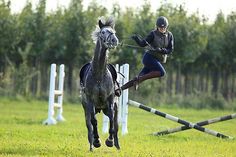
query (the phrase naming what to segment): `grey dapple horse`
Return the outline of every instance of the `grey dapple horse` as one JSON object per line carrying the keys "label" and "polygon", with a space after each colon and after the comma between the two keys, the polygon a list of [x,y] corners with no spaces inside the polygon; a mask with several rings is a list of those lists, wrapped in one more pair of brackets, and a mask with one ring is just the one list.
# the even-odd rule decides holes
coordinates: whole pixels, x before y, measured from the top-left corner
{"label": "grey dapple horse", "polygon": [[114,98],[115,96],[114,91],[117,85],[116,79],[117,75],[116,71],[112,65],[108,64],[107,57],[108,49],[115,48],[118,44],[118,39],[115,34],[114,25],[114,20],[111,18],[105,19],[107,20],[101,19],[99,20],[97,29],[92,33],[92,39],[96,42],[96,46],[94,52],[94,56],[91,62],[86,64],[81,68],[80,75],[80,79],[82,100],[82,104],[84,109],[87,129],[88,131],[88,139],[90,146],[90,151],[93,151],[93,146],[97,148],[101,146],[97,127],[97,123],[96,114],[102,111],[105,115],[109,117],[110,122],[109,131],[109,136],[105,142],[108,147],[113,147],[113,143],[117,149],[120,149],[118,138],[118,127],[117,114],[118,110],[117,103],[115,103]]}

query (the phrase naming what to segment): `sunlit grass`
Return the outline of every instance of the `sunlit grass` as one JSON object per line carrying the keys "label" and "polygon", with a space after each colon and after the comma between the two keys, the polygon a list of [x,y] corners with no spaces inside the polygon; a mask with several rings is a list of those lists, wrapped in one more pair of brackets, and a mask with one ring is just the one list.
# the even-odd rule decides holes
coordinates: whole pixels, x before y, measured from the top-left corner
{"label": "sunlit grass", "polygon": [[[66,122],[51,126],[45,126],[41,124],[47,117],[47,102],[39,101],[18,101],[5,99],[0,101],[0,156],[74,156],[78,157],[82,156],[86,157],[91,156],[105,156],[109,157],[113,156],[136,157],[185,157],[193,156],[200,157],[236,157],[236,141],[220,139],[204,133],[194,130],[190,130],[165,136],[158,137],[150,135],[151,133],[178,126],[179,124],[136,108],[129,107],[128,128],[129,133],[123,136],[119,133],[121,150],[117,151],[115,147],[111,148],[106,147],[104,142],[108,135],[102,133],[102,114],[97,115],[98,119],[99,131],[102,142],[102,146],[93,152],[89,152],[89,145],[87,139],[87,130],[85,126],[84,114],[81,105],[69,104],[64,105],[64,115]],[[195,122],[224,115],[231,114],[231,111],[220,111],[200,110],[160,108],[160,110],[189,121]],[[236,137],[236,119],[213,124],[206,127],[231,136]]]}

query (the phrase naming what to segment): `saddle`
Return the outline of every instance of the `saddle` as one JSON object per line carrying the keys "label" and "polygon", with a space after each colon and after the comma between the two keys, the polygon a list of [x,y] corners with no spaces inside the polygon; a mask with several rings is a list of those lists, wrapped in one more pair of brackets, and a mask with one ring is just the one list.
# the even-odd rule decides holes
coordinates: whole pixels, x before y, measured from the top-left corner
{"label": "saddle", "polygon": [[[85,74],[87,73],[89,68],[90,68],[91,64],[90,62],[85,64],[84,64],[81,69],[80,72],[80,84],[83,88],[84,81],[83,79]],[[114,65],[113,65],[109,63],[108,65],[107,63],[108,67],[107,67],[110,72],[112,76],[114,84],[115,83],[117,83],[118,87],[119,85],[117,81],[116,82],[117,78],[117,73],[115,68]]]}

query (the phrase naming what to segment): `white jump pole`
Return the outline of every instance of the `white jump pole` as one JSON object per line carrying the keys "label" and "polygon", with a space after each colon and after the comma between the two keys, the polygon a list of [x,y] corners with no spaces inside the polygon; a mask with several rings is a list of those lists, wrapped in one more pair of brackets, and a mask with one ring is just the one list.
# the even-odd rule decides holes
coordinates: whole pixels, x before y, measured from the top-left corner
{"label": "white jump pole", "polygon": [[[121,121],[122,125],[122,135],[124,135],[128,133],[128,126],[127,128],[128,122],[128,89],[127,89],[123,91],[122,97],[119,98],[123,99],[119,101],[122,102],[122,107],[121,105],[122,109],[121,117],[122,123]],[[129,64],[124,64],[122,67],[123,73],[125,77],[123,79],[123,84],[127,83],[129,80]]]}
{"label": "white jump pole", "polygon": [[[56,64],[51,64],[50,79],[49,97],[48,110],[48,118],[42,123],[45,125],[52,125],[57,123],[57,121],[65,121],[64,117],[62,115],[63,110],[62,106],[63,98],[63,89],[65,73],[64,72],[64,65],[62,64],[60,65],[59,78],[59,83],[58,90],[55,89],[56,77],[57,73],[56,72]],[[58,110],[58,114],[56,120],[54,117],[55,111],[54,113],[54,108],[57,108]],[[55,96],[58,96],[58,103],[55,103]]]}
{"label": "white jump pole", "polygon": [[59,93],[58,96],[58,112],[56,120],[59,121],[65,121],[64,117],[62,116],[63,110],[63,105],[62,107],[63,99],[63,95],[64,79],[65,75],[64,68],[64,64],[62,64],[60,65],[59,78],[58,93]]}
{"label": "white jump pole", "polygon": [[[117,96],[115,101],[118,102],[119,107],[118,112],[118,121],[120,125],[121,123],[122,131],[122,135],[128,133],[127,125],[128,113],[128,89],[123,91],[121,92],[123,92],[119,98]],[[118,71],[124,75],[125,77],[124,79],[123,76],[118,75],[117,80],[121,86],[128,82],[129,78],[129,64],[125,64],[119,67],[118,63],[116,66],[116,71]],[[109,118],[107,116],[103,115],[103,129],[102,127],[103,133],[107,133],[108,131],[109,122]]]}

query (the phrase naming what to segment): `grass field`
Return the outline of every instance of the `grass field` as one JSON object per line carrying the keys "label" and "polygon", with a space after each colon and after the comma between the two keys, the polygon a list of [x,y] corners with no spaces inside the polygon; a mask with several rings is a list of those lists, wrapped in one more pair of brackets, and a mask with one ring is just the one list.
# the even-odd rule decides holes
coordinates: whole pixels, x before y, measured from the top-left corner
{"label": "grass field", "polygon": [[[163,118],[133,107],[129,107],[128,128],[129,133],[123,136],[119,133],[121,150],[117,151],[115,147],[111,148],[106,147],[104,142],[108,135],[102,133],[102,114],[98,114],[100,136],[102,141],[102,146],[93,152],[89,152],[89,147],[87,139],[87,130],[85,126],[84,114],[81,105],[69,104],[64,104],[64,116],[67,121],[53,126],[43,126],[41,122],[47,118],[47,102],[41,101],[21,101],[2,99],[0,102],[0,156],[61,156],[88,157],[92,156],[97,157],[164,157],[236,157],[236,140],[230,140],[220,139],[215,137],[195,130],[191,130],[160,137],[149,135],[151,133],[165,129],[175,127],[180,125]],[[221,111],[178,109],[160,108],[159,110],[193,122],[221,116],[234,113],[232,111]],[[207,128],[212,129],[231,136],[236,137],[236,119],[223,122],[221,122],[207,126]]]}

